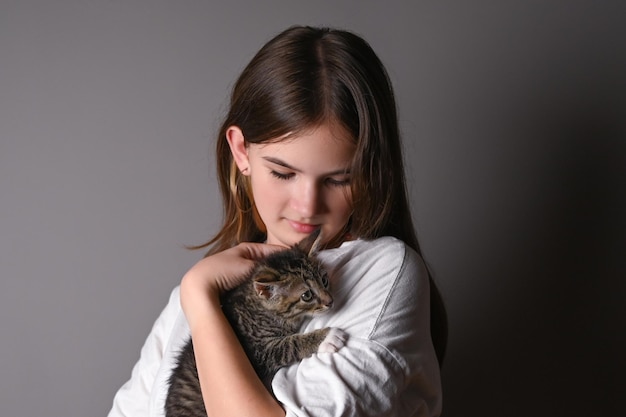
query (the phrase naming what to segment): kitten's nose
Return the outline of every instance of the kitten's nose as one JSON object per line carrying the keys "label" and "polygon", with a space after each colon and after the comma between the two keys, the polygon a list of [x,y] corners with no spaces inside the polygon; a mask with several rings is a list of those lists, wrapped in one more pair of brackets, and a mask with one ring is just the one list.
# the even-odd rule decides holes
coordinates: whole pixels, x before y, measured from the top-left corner
{"label": "kitten's nose", "polygon": [[327,308],[331,308],[333,305],[334,299],[329,295],[326,296],[321,299],[323,305]]}

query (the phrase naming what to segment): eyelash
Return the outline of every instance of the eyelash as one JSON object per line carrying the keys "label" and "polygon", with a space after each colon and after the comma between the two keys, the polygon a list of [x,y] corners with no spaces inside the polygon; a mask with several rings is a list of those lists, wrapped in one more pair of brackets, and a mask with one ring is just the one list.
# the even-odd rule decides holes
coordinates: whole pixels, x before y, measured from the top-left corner
{"label": "eyelash", "polygon": [[339,187],[347,186],[350,184],[350,180],[349,179],[345,180],[335,180],[331,178],[326,179],[326,183],[332,186]]}
{"label": "eyelash", "polygon": [[275,171],[271,170],[271,175],[278,179],[283,180],[287,180],[293,177],[294,174],[290,173],[289,174],[285,174]]}
{"label": "eyelash", "polygon": [[[329,178],[324,181],[329,185],[335,187],[341,187],[346,186],[350,184],[350,179],[344,180],[337,180]],[[271,175],[280,180],[287,180],[291,179],[295,174],[291,173],[286,174],[272,170],[270,171]]]}

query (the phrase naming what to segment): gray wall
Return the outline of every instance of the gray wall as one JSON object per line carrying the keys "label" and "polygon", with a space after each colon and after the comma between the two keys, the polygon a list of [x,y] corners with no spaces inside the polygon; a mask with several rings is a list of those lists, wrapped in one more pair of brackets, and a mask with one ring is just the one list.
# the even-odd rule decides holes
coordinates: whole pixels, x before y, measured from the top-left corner
{"label": "gray wall", "polygon": [[225,107],[227,91],[240,70],[266,39],[293,23],[337,25],[365,35],[387,65],[396,88],[406,145],[411,197],[424,252],[447,301],[450,317],[450,346],[444,370],[445,416],[624,416],[625,379],[625,222],[626,158],[625,133],[626,13],[622,2],[596,1],[310,2],[102,1],[22,1],[0,0],[0,416],[98,416],[107,413],[115,390],[126,380],[151,325],[183,273],[202,255],[182,248],[203,241],[216,231],[220,215],[211,151],[214,132]]}

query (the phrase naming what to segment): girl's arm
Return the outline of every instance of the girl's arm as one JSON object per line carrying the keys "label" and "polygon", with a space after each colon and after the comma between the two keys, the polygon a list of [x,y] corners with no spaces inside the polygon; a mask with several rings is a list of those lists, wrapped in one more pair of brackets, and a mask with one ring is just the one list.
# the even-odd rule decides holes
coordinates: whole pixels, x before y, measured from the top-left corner
{"label": "girl's arm", "polygon": [[180,310],[180,301],[179,287],[172,291],[168,303],[154,324],[142,347],[140,357],[133,368],[130,379],[118,390],[114,398],[112,407],[107,417],[139,417],[148,416],[150,411],[150,400],[155,379],[164,356],[165,350]]}
{"label": "girl's arm", "polygon": [[252,367],[230,324],[222,313],[220,302],[220,293],[238,285],[252,267],[254,260],[267,255],[271,252],[282,248],[258,244],[240,244],[240,245],[201,260],[185,274],[181,283],[181,303],[191,331],[200,383],[206,409],[208,415],[235,416],[285,416],[285,411],[264,386]]}

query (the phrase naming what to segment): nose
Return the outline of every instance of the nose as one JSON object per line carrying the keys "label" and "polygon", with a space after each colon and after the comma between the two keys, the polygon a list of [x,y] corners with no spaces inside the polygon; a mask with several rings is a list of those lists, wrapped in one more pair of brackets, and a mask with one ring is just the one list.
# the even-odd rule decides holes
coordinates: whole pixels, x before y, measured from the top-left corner
{"label": "nose", "polygon": [[327,293],[322,293],[320,297],[320,300],[322,304],[323,305],[327,308],[331,308],[333,305],[334,301],[331,295]]}
{"label": "nose", "polygon": [[291,202],[293,208],[301,217],[306,219],[311,218],[318,212],[320,201],[320,191],[318,185],[312,181],[310,182],[302,183],[298,185]]}

